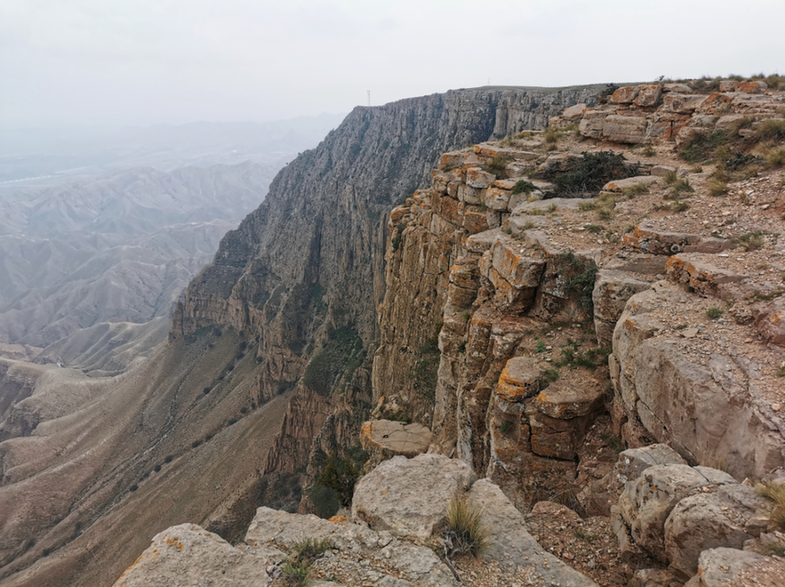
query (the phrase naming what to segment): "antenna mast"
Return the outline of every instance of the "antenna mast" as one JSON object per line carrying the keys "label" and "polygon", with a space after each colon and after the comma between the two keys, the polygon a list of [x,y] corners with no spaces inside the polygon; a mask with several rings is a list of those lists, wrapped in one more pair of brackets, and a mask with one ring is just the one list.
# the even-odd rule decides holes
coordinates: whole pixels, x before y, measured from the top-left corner
{"label": "antenna mast", "polygon": [[370,108],[371,104],[371,91],[369,90],[367,90],[367,95],[368,105]]}

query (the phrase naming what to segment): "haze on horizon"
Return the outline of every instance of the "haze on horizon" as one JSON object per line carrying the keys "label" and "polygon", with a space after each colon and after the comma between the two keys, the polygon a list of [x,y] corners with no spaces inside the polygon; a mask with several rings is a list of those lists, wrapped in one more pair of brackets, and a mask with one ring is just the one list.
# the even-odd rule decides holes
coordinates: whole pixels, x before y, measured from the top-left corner
{"label": "haze on horizon", "polygon": [[0,11],[0,128],[118,125],[180,124],[196,121],[267,121],[328,112],[346,112],[365,102],[368,89],[374,105],[408,97],[485,84],[547,86],[652,80],[660,76],[671,78],[783,72],[785,5],[779,0],[728,1],[664,0],[653,4],[615,0],[490,0],[480,3],[463,0],[404,0],[382,3],[353,0],[294,0],[284,3],[261,0],[81,0],[1,1]]}

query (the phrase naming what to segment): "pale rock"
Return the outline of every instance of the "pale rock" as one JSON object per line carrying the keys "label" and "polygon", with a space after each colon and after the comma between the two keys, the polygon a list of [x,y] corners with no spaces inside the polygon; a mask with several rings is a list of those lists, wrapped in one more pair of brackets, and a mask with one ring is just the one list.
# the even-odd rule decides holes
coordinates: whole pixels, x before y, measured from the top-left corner
{"label": "pale rock", "polygon": [[562,118],[570,121],[578,119],[582,117],[588,106],[584,103],[576,104],[565,109],[562,115]]}
{"label": "pale rock", "polygon": [[[700,556],[698,566],[698,573],[687,582],[684,587],[749,587],[750,583],[741,577],[741,573],[748,574],[747,579],[756,576],[755,570],[764,564],[770,563],[771,559],[756,553],[729,548],[721,547],[703,551]],[[785,575],[785,565],[780,561],[774,564],[780,567],[779,579]],[[776,586],[776,583],[768,583],[768,585]]]}
{"label": "pale rock", "polygon": [[299,515],[264,507],[259,507],[246,533],[245,542],[252,546],[268,544],[272,542],[284,548],[290,548],[295,544],[307,538],[321,539],[329,537],[337,531],[338,525],[311,514],[305,515]]}
{"label": "pale rock", "polygon": [[647,550],[651,555],[665,562],[664,543],[664,527],[666,519],[679,501],[688,495],[695,489],[710,484],[705,476],[687,465],[655,465],[644,470],[643,474],[636,479],[627,483],[618,501],[618,510],[629,530],[629,534],[636,545]]}
{"label": "pale rock", "polygon": [[571,568],[542,548],[527,531],[523,514],[515,508],[498,486],[485,479],[475,482],[467,496],[469,503],[482,509],[482,522],[489,531],[490,546],[483,554],[486,558],[498,561],[502,564],[530,569],[536,577],[534,584],[551,585],[560,585],[566,587],[597,587],[592,580]]}
{"label": "pale rock", "polygon": [[661,84],[648,84],[639,86],[639,90],[638,94],[633,101],[634,104],[639,107],[650,107],[657,106],[661,100],[663,88]]}
{"label": "pale rock", "polygon": [[356,484],[352,506],[352,520],[366,522],[375,530],[387,530],[396,535],[428,538],[443,521],[451,496],[467,489],[476,478],[471,468],[461,461],[450,459],[442,455],[423,454],[410,460],[400,455],[383,462]]}
{"label": "pale rock", "polygon": [[477,167],[469,167],[466,171],[466,185],[472,188],[479,189],[489,188],[496,176]]}
{"label": "pale rock", "polygon": [[594,310],[594,317],[595,329],[600,346],[605,347],[610,345],[616,324],[623,311],[628,299],[637,293],[650,288],[650,284],[632,277],[625,272],[601,269],[597,274],[592,295]]}
{"label": "pale rock", "polygon": [[647,468],[658,465],[668,465],[672,464],[687,465],[686,461],[672,448],[664,444],[654,444],[645,447],[628,449],[620,453],[614,469],[615,478],[623,484],[637,479]]}
{"label": "pale rock", "polygon": [[627,86],[621,87],[615,90],[608,100],[615,104],[631,104],[639,94],[641,86]]}
{"label": "pale rock", "polygon": [[602,187],[602,191],[613,192],[622,192],[626,189],[641,185],[647,186],[661,180],[657,175],[648,175],[646,176],[638,176],[617,180],[613,180],[607,183]]}
{"label": "pale rock", "polygon": [[671,567],[689,577],[698,571],[698,560],[701,552],[710,548],[725,547],[742,549],[745,541],[759,536],[766,528],[771,508],[771,502],[758,495],[753,488],[738,483],[719,486],[716,491],[709,493],[702,493],[684,498],[674,507],[665,524],[665,552]]}
{"label": "pale rock", "polygon": [[587,110],[584,115],[579,124],[579,131],[582,136],[597,139],[601,139],[603,135],[603,128],[605,119],[608,114],[605,112],[597,110]]}
{"label": "pale rock", "polygon": [[781,346],[785,346],[785,297],[782,296],[771,301],[753,306],[754,325],[757,330],[765,341]]}
{"label": "pale rock", "polygon": [[662,85],[664,93],[671,93],[688,94],[692,92],[692,88],[688,85],[683,83],[666,83]]}
{"label": "pale rock", "polygon": [[419,423],[406,424],[400,421],[382,420],[365,421],[361,427],[360,440],[363,447],[369,454],[371,463],[376,464],[397,455],[402,455],[410,458],[427,451],[431,438],[431,430]]}
{"label": "pale rock", "polygon": [[123,575],[114,583],[114,587],[200,587],[207,585],[214,587],[264,587],[272,583],[266,572],[267,566],[286,557],[278,551],[278,556],[263,557],[235,548],[215,534],[208,532],[193,523],[171,527],[155,536],[151,545]]}
{"label": "pale rock", "polygon": [[706,95],[679,94],[671,92],[666,94],[663,98],[663,104],[662,108],[667,111],[678,113],[690,114],[704,102]]}
{"label": "pale rock", "polygon": [[608,115],[603,122],[602,137],[612,142],[623,143],[640,143],[645,139],[648,122],[644,116],[634,116]]}

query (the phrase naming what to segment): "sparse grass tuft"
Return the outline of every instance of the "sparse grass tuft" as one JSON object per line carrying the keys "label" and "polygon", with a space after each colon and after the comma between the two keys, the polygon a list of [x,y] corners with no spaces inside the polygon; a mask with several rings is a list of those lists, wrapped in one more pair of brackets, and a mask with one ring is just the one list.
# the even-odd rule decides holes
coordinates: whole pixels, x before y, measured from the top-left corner
{"label": "sparse grass tuft", "polygon": [[780,141],[785,140],[785,120],[770,119],[760,123],[756,129],[755,136],[759,141]]}
{"label": "sparse grass tuft", "polygon": [[585,230],[593,234],[598,234],[604,230],[604,226],[600,225],[592,224],[587,224],[584,228],[585,228]]}
{"label": "sparse grass tuft", "polygon": [[288,587],[301,587],[306,585],[311,572],[311,568],[310,565],[295,561],[287,561],[281,568],[281,572],[284,585]]}
{"label": "sparse grass tuft", "polygon": [[708,191],[711,196],[717,197],[725,195],[728,191],[728,187],[727,183],[717,178],[711,178],[708,183]]}
{"label": "sparse grass tuft", "polygon": [[543,376],[550,381],[553,382],[557,381],[559,378],[559,372],[557,369],[549,368],[543,370],[542,373]]}
{"label": "sparse grass tuft", "polygon": [[487,528],[482,524],[482,511],[470,503],[465,496],[455,496],[450,501],[446,518],[445,547],[452,555],[459,554],[470,554],[476,557],[488,547],[490,534]]}
{"label": "sparse grass tuft", "polygon": [[729,140],[728,132],[722,130],[715,130],[708,134],[699,131],[695,131],[683,147],[679,154],[681,158],[690,163],[697,163],[711,160],[715,155],[715,151],[720,147],[728,144]]}
{"label": "sparse grass tuft", "polygon": [[578,205],[578,209],[581,211],[590,211],[596,209],[596,204],[592,201],[586,201],[584,202],[579,202]]}
{"label": "sparse grass tuft", "polygon": [[781,529],[785,529],[785,484],[764,483],[756,488],[759,494],[774,501],[775,506],[770,515],[769,521]]}
{"label": "sparse grass tuft", "polygon": [[723,315],[724,311],[720,308],[716,307],[711,307],[706,310],[706,315],[709,319],[714,320],[718,319],[719,317]]}
{"label": "sparse grass tuft", "polygon": [[679,180],[679,176],[677,172],[675,171],[668,171],[663,178],[666,184],[668,185],[672,185],[677,181]]}
{"label": "sparse grass tuft", "polygon": [[765,158],[766,162],[769,167],[782,167],[785,163],[785,147],[781,147],[774,149],[770,150],[765,154]]}
{"label": "sparse grass tuft", "polygon": [[647,157],[652,157],[656,155],[657,154],[655,149],[650,145],[646,145],[641,151],[642,155],[646,156]]}
{"label": "sparse grass tuft", "polygon": [[293,560],[309,566],[320,556],[332,547],[332,542],[328,539],[324,539],[306,538],[295,544],[292,548]]}
{"label": "sparse grass tuft", "polygon": [[747,252],[755,251],[763,247],[765,240],[762,232],[757,231],[746,233],[732,240],[738,247]]}
{"label": "sparse grass tuft", "polygon": [[647,185],[643,183],[639,183],[624,189],[623,192],[625,196],[632,197],[643,194],[649,193],[649,189]]}
{"label": "sparse grass tuft", "polygon": [[694,192],[694,188],[691,185],[688,179],[684,178],[675,180],[670,186],[672,195],[674,198],[684,193],[690,193]]}

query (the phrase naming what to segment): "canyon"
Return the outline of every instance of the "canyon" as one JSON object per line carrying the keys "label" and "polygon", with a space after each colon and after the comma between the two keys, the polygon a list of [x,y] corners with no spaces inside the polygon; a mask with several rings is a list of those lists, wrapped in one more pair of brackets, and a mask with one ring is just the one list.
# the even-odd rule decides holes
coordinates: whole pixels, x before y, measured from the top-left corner
{"label": "canyon", "polygon": [[[514,544],[517,554],[490,549],[488,561],[497,579],[507,572],[490,564],[512,559],[531,584],[712,585],[710,578],[733,567],[734,580],[754,571],[759,578],[783,576],[782,558],[771,557],[783,536],[769,519],[777,506],[754,491],[752,479],[776,486],[785,480],[782,374],[783,178],[783,94],[762,81],[722,80],[715,89],[700,81],[605,88],[463,90],[356,110],[315,149],[301,154],[274,179],[265,202],[222,239],[214,260],[193,279],[175,310],[167,342],[122,375],[90,380],[77,371],[7,359],[0,361],[1,585],[112,585],[132,585],[161,581],[183,565],[199,565],[206,550],[236,562],[239,585],[247,575],[270,585],[291,548],[304,537],[331,537],[334,552],[316,578],[375,584],[456,584],[447,563],[422,545],[437,534],[450,492],[461,491],[484,506],[499,544]],[[549,511],[613,537],[606,557],[580,552],[578,528],[539,563],[528,560],[563,530],[549,526],[533,538],[532,516]],[[325,473],[332,466],[365,473],[350,495],[338,495]],[[374,570],[369,574],[338,559],[359,550]],[[448,478],[456,484],[423,505],[422,496]],[[383,553],[392,541],[412,559]],[[706,539],[690,551],[677,548],[697,536]],[[403,510],[419,522],[397,518]]]}

